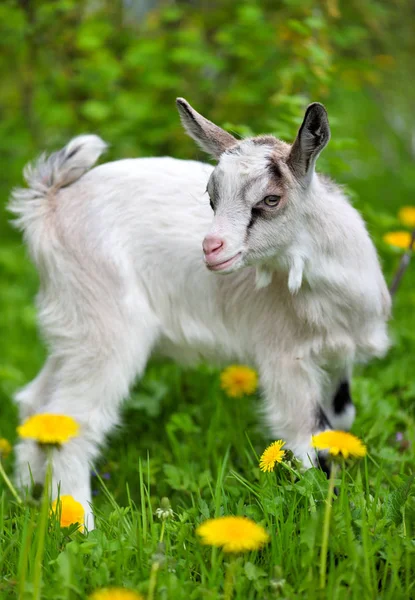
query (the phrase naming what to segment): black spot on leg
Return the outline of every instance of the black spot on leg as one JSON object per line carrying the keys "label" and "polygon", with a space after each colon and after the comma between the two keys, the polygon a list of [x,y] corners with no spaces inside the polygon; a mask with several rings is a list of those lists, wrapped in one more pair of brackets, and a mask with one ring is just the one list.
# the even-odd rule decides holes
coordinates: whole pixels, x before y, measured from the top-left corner
{"label": "black spot on leg", "polygon": [[350,387],[348,381],[343,381],[340,385],[333,400],[333,404],[334,414],[338,415],[344,412],[349,405],[353,404],[350,392]]}

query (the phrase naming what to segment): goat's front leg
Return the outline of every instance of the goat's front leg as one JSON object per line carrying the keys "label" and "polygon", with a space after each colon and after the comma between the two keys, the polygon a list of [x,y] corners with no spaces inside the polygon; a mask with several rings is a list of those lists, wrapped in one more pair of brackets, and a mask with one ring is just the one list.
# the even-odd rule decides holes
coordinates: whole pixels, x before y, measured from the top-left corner
{"label": "goat's front leg", "polygon": [[324,374],[310,359],[298,358],[294,356],[280,358],[277,362],[264,360],[260,368],[260,378],[264,393],[264,408],[267,424],[274,438],[284,440],[287,446],[306,467],[316,466],[320,463],[325,471],[326,465],[323,457],[319,457],[311,444],[312,435],[329,428],[329,424],[320,405],[324,383]]}
{"label": "goat's front leg", "polygon": [[325,395],[324,404],[324,410],[332,428],[349,431],[351,428],[355,417],[356,411],[351,394],[351,368],[345,369],[330,372],[330,378],[327,391]]}

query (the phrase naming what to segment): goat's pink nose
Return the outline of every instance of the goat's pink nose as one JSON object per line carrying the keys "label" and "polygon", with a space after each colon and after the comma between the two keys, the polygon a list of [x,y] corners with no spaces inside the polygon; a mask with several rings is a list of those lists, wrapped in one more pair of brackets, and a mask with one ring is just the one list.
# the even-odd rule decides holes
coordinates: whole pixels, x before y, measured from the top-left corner
{"label": "goat's pink nose", "polygon": [[204,252],[206,256],[218,253],[222,249],[224,245],[224,241],[216,236],[208,235],[204,238],[202,246]]}

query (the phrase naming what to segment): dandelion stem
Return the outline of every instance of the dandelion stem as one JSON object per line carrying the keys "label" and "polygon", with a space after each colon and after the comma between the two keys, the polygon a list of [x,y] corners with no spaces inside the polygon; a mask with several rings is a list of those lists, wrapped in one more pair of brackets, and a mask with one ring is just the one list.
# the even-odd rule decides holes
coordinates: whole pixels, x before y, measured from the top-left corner
{"label": "dandelion stem", "polygon": [[224,585],[224,600],[231,600],[233,593],[234,576],[235,566],[236,562],[233,557],[231,557],[226,569]]}
{"label": "dandelion stem", "polygon": [[409,265],[412,253],[412,251],[415,247],[415,229],[412,231],[410,243],[408,249],[402,257],[397,270],[395,273],[393,280],[390,286],[389,291],[392,297],[394,296],[398,288],[402,278]]}
{"label": "dandelion stem", "polygon": [[334,488],[334,484],[337,468],[337,464],[333,461],[330,475],[328,492],[325,510],[323,528],[323,533],[320,560],[320,589],[324,589],[326,586],[326,575],[327,563],[328,543],[330,526]]}
{"label": "dandelion stem", "polygon": [[[152,563],[149,582],[148,596],[148,600],[153,600],[156,587],[157,583],[157,574],[160,567],[160,561],[157,560]],[[161,531],[159,541],[159,545],[162,544],[164,537],[166,522],[166,520],[163,520],[161,526]]]}
{"label": "dandelion stem", "polygon": [[289,471],[290,473],[295,475],[299,480],[301,477],[298,471],[294,469],[294,468],[283,461],[280,463],[282,467]]}
{"label": "dandelion stem", "polygon": [[157,582],[157,575],[160,565],[159,561],[155,561],[152,565],[150,575],[149,583],[148,596],[147,595],[148,600],[153,600],[154,598],[154,594]]}
{"label": "dandelion stem", "polygon": [[161,531],[159,543],[162,543],[163,541],[165,530],[165,526],[166,522],[167,521],[163,520],[161,526]]}
{"label": "dandelion stem", "polygon": [[0,473],[3,478],[5,483],[16,500],[18,504],[22,504],[22,500],[18,494],[10,480],[5,471],[1,459],[0,461]]}
{"label": "dandelion stem", "polygon": [[309,497],[310,508],[310,512],[314,514],[317,512],[315,500],[312,493]]}
{"label": "dandelion stem", "polygon": [[34,520],[30,518],[30,514],[26,512],[26,519],[23,531],[22,545],[20,551],[18,567],[18,574],[17,579],[18,583],[17,598],[21,600],[25,598],[26,578],[30,552],[30,548],[33,538],[33,533],[35,526]]}

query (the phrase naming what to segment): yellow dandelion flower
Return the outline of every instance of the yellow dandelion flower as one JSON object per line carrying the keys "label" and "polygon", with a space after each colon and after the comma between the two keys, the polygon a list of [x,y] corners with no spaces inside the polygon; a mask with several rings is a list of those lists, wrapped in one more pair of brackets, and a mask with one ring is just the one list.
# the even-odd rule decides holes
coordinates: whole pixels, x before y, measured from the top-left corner
{"label": "yellow dandelion flower", "polygon": [[202,543],[208,545],[222,547],[225,552],[236,553],[259,549],[261,547],[269,541],[269,536],[263,527],[248,518],[235,516],[227,516],[208,520],[203,523],[197,528],[196,532],[202,539]]}
{"label": "yellow dandelion flower", "polygon": [[144,600],[143,596],[136,592],[125,588],[113,587],[111,588],[104,588],[94,591],[89,598],[91,600]]}
{"label": "yellow dandelion flower", "polygon": [[256,371],[249,367],[242,365],[232,365],[225,369],[221,374],[220,380],[221,382],[221,387],[229,397],[238,398],[242,397],[244,395],[251,395],[256,391],[258,383],[258,377]]}
{"label": "yellow dandelion flower", "polygon": [[7,458],[10,453],[12,449],[12,447],[8,440],[4,438],[0,438],[0,459],[3,458]]}
{"label": "yellow dandelion flower", "polygon": [[57,513],[60,520],[60,527],[68,527],[73,524],[79,523],[81,531],[83,531],[84,514],[84,507],[70,495],[64,495],[59,497],[59,508],[58,505],[58,499],[54,500],[52,504],[50,513]]}
{"label": "yellow dandelion flower", "polygon": [[16,429],[20,437],[33,439],[42,444],[61,444],[65,443],[70,439],[78,435],[79,427],[78,423],[71,417],[65,415],[53,414],[39,414],[29,418],[21,425]]}
{"label": "yellow dandelion flower", "polygon": [[409,227],[415,227],[415,206],[405,206],[400,209],[398,215],[399,220],[405,225]]}
{"label": "yellow dandelion flower", "polygon": [[389,232],[383,236],[383,240],[388,244],[395,247],[403,249],[409,249],[411,241],[411,234],[406,231],[397,231],[395,232]]}
{"label": "yellow dandelion flower", "polygon": [[269,445],[265,450],[261,456],[259,465],[260,469],[264,472],[271,472],[274,468],[276,463],[281,463],[284,457],[285,451],[281,449],[285,444],[285,442],[281,440],[278,440]]}
{"label": "yellow dandelion flower", "polygon": [[322,450],[327,448],[332,456],[342,455],[346,460],[349,456],[359,458],[364,457],[367,453],[367,449],[364,443],[358,438],[352,434],[344,431],[339,431],[327,430],[312,437],[312,447]]}

